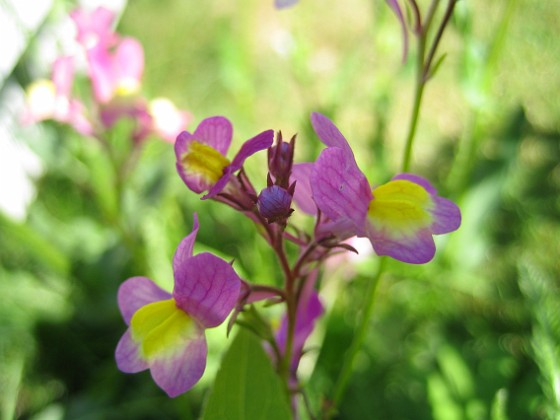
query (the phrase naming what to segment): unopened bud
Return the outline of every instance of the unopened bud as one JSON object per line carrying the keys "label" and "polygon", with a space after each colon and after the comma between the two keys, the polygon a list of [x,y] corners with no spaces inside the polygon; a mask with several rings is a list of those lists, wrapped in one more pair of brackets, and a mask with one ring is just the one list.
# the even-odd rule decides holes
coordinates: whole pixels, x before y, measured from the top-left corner
{"label": "unopened bud", "polygon": [[292,195],[285,189],[277,185],[273,185],[262,190],[257,201],[257,206],[260,214],[270,223],[284,219],[287,219],[293,211],[290,207],[292,199]]}
{"label": "unopened bud", "polygon": [[294,134],[289,143],[283,141],[281,132],[278,132],[276,145],[270,148],[268,154],[269,173],[276,179],[276,185],[280,185],[286,187],[288,186],[290,176],[293,163],[295,140],[296,136]]}

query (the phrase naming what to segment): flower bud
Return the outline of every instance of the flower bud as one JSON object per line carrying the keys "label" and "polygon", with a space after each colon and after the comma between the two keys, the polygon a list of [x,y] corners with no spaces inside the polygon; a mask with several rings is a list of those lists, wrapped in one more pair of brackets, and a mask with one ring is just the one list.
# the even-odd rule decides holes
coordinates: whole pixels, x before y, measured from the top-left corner
{"label": "flower bud", "polygon": [[288,186],[290,176],[293,163],[295,140],[295,134],[291,139],[289,143],[283,141],[281,132],[278,132],[276,145],[270,148],[268,152],[268,158],[269,172],[276,181],[275,184],[287,188]]}
{"label": "flower bud", "polygon": [[287,219],[293,211],[290,207],[292,199],[292,195],[285,189],[276,185],[272,185],[262,190],[257,199],[257,206],[260,214],[270,223],[282,220],[283,219]]}

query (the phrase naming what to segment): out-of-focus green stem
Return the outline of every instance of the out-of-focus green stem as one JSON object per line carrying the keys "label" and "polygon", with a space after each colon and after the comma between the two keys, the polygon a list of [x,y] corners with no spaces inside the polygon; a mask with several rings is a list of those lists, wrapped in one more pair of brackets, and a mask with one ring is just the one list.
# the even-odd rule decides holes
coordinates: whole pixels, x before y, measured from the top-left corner
{"label": "out-of-focus green stem", "polygon": [[376,274],[370,282],[364,298],[364,307],[350,347],[344,360],[342,368],[335,386],[332,400],[334,407],[338,406],[342,398],[352,372],[355,360],[364,340],[374,306],[375,297],[379,281],[385,269],[385,262],[387,257],[381,257]]}
{"label": "out-of-focus green stem", "polygon": [[449,0],[447,8],[438,28],[430,47],[427,53],[427,43],[428,33],[440,0],[433,0],[423,23],[417,36],[417,51],[416,72],[415,91],[408,133],[406,139],[401,170],[403,172],[408,172],[410,168],[413,146],[419,118],[424,89],[431,76],[432,65],[436,52],[444,31],[452,15],[455,5],[458,0]]}

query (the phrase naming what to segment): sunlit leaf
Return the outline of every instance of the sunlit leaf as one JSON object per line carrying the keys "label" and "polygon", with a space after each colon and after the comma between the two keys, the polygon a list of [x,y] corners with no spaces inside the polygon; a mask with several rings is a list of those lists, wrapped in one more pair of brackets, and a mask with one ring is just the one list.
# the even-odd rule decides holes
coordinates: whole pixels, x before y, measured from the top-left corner
{"label": "sunlit leaf", "polygon": [[287,397],[281,383],[259,341],[254,335],[241,328],[224,357],[213,387],[208,398],[203,416],[204,420],[220,419],[227,420],[245,419],[260,420],[283,420],[290,419],[291,415]]}

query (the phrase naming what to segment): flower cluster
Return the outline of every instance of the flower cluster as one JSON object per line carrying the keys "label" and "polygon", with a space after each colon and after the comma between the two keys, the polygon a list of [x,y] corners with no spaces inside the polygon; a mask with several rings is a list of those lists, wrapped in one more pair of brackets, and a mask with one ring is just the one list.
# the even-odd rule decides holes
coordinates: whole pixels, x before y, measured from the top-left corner
{"label": "flower cluster", "polygon": [[[310,118],[316,134],[326,146],[315,162],[294,163],[295,136],[286,143],[278,132],[275,145],[273,130],[265,131],[246,141],[231,160],[226,157],[233,137],[232,123],[224,117],[218,116],[204,119],[193,133],[185,131],[178,135],[175,145],[177,171],[186,186],[195,193],[227,205],[249,217],[257,226],[279,259],[285,279],[284,288],[276,288],[240,280],[229,264],[210,254],[192,255],[192,248],[198,225],[196,218],[194,231],[181,243],[174,258],[175,288],[172,295],[159,289],[147,278],[137,277],[127,280],[119,290],[119,305],[129,328],[118,345],[116,357],[120,369],[128,373],[150,368],[155,381],[171,396],[187,390],[200,378],[204,369],[206,348],[203,330],[220,324],[233,310],[230,327],[253,302],[267,298],[272,304],[285,303],[286,311],[278,330],[260,325],[253,328],[267,344],[271,358],[291,389],[299,389],[297,371],[306,341],[324,310],[320,300],[317,285],[320,264],[342,250],[356,251],[344,241],[352,237],[367,237],[377,255],[415,264],[427,263],[434,257],[435,247],[432,235],[450,232],[460,227],[460,210],[454,203],[437,195],[435,188],[425,178],[409,173],[397,174],[385,184],[372,187],[358,166],[349,143],[330,119],[315,112]],[[267,185],[259,193],[243,169],[244,161],[253,154],[268,149]],[[315,218],[315,227],[311,235],[291,224],[292,202],[304,213]],[[300,250],[297,259],[290,261],[285,251],[288,242]],[[251,324],[251,317],[247,317],[242,324]]]}
{"label": "flower cluster", "polygon": [[[129,37],[122,37],[113,30],[116,15],[106,8],[100,7],[91,12],[80,8],[70,13],[76,29],[76,46],[79,53],[58,57],[53,64],[51,80],[37,80],[29,86],[27,94],[27,110],[22,122],[31,123],[51,119],[72,126],[79,134],[100,138],[119,121],[126,118],[135,123],[130,139],[136,144],[153,134],[172,143],[180,131],[184,130],[192,117],[189,112],[178,110],[169,99],[159,98],[149,101],[141,95],[141,81],[144,68],[144,55],[142,46],[136,39]],[[84,98],[78,98],[72,93],[75,80],[75,71],[83,55],[86,59],[87,76],[91,85],[91,96]]]}

